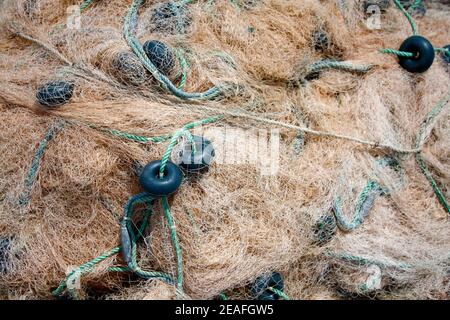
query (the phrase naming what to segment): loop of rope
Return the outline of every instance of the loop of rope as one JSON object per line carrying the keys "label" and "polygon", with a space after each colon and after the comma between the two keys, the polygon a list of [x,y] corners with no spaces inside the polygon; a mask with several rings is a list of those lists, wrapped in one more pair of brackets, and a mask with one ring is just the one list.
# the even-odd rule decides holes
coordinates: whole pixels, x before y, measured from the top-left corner
{"label": "loop of rope", "polygon": [[215,86],[203,92],[191,93],[185,92],[178,88],[164,75],[158,70],[146,55],[141,44],[134,36],[134,28],[131,27],[131,21],[136,21],[138,8],[142,5],[143,0],[133,0],[132,4],[125,18],[123,29],[124,36],[129,45],[132,50],[141,61],[145,67],[162,86],[165,89],[171,92],[172,94],[181,99],[212,99],[222,93],[222,89]]}

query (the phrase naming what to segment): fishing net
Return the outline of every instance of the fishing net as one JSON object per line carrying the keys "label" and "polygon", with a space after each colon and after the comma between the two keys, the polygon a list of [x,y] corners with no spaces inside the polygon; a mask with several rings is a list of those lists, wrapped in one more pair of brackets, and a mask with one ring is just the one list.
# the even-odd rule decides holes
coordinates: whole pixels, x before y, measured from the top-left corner
{"label": "fishing net", "polygon": [[[255,282],[268,286],[259,298],[322,299],[374,298],[389,299],[449,299],[450,236],[448,219],[450,190],[449,123],[450,75],[444,47],[449,44],[450,8],[448,1],[402,1],[297,1],[291,0],[155,1],[126,0],[96,1],[4,0],[0,2],[0,259],[0,297],[4,299],[68,298],[107,299],[255,299]],[[214,159],[206,169],[193,172],[183,171],[183,181],[177,192],[169,197],[153,198],[143,192],[138,180],[144,166],[152,160],[179,160],[186,145],[203,135],[214,146]],[[398,47],[416,29],[437,49],[434,63],[426,73],[410,74],[398,64]],[[130,237],[129,252],[124,251],[126,237]],[[281,276],[284,285],[272,280]],[[366,11],[375,5],[380,11]]]}

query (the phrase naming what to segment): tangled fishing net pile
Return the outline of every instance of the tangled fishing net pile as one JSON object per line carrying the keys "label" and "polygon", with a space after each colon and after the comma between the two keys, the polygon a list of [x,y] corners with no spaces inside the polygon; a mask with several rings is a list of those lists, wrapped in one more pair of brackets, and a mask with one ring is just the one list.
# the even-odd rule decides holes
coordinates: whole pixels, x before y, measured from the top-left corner
{"label": "tangled fishing net pile", "polygon": [[[402,1],[178,0],[109,0],[80,1],[72,0],[0,0],[0,297],[4,299],[68,298],[97,299],[341,299],[367,297],[385,299],[449,299],[450,287],[450,228],[448,200],[450,196],[450,52],[444,48],[450,43],[450,1]],[[181,149],[202,135],[215,149],[214,160],[206,169],[193,172],[183,170],[183,180],[176,193],[156,198],[143,191],[139,178],[146,163],[161,159],[168,169]],[[435,49],[432,66],[424,72],[408,72],[398,61],[415,55],[398,49],[413,33],[427,38]]]}

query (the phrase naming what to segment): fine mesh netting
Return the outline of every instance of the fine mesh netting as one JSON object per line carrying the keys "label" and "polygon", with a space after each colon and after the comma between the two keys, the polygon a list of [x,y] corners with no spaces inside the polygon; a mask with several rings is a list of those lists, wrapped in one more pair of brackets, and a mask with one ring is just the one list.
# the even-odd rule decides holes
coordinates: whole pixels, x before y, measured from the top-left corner
{"label": "fine mesh netting", "polygon": [[[449,126],[450,72],[445,53],[438,50],[430,70],[416,75],[400,67],[397,56],[380,52],[384,48],[396,49],[412,34],[410,22],[392,1],[200,0],[196,1],[128,0],[93,1],[51,0],[0,0],[0,257],[0,299],[71,297],[90,299],[253,299],[257,298],[324,299],[374,298],[387,299],[449,299],[450,226],[446,199],[450,198]],[[158,199],[147,199],[138,180],[147,162],[164,159],[180,164],[190,143],[203,135],[214,146],[213,162],[201,170],[183,170],[183,181],[176,194]],[[401,1],[419,31],[436,49],[449,45],[450,9],[449,1]],[[123,253],[123,225],[136,251],[129,259]],[[381,28],[368,28],[368,19],[379,19]],[[255,283],[261,283],[268,288],[255,291]],[[375,4],[380,11],[366,11]]]}

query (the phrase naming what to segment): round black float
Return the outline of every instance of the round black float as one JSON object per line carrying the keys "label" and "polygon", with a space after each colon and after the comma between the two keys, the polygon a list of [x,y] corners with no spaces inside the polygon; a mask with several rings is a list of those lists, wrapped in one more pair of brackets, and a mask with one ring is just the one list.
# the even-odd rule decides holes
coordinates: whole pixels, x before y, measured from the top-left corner
{"label": "round black float", "polygon": [[144,167],[141,173],[139,178],[139,182],[144,190],[148,193],[153,196],[160,197],[167,196],[177,191],[182,181],[182,173],[178,166],[173,163],[169,161],[166,164],[163,177],[160,177],[160,173],[161,161],[157,160],[149,163]]}
{"label": "round black float", "polygon": [[160,72],[166,75],[170,73],[174,67],[175,63],[174,56],[172,52],[165,44],[161,42],[156,40],[150,41],[145,41],[143,48],[147,56],[150,60]]}
{"label": "round black float", "polygon": [[258,300],[277,300],[281,297],[268,288],[273,288],[283,292],[284,288],[284,283],[281,274],[277,272],[271,272],[273,273],[266,274],[258,277],[252,285],[251,288],[252,295]]}
{"label": "round black float", "polygon": [[450,45],[448,45],[444,47],[445,50],[446,48],[448,53],[442,52],[442,58],[444,62],[449,63],[450,63]]}
{"label": "round black float", "polygon": [[193,136],[193,141],[195,145],[195,153],[193,150],[192,143],[186,139],[180,144],[179,148],[174,149],[174,154],[172,158],[177,160],[173,161],[178,164],[182,168],[189,172],[193,172],[202,170],[208,167],[211,163],[215,155],[215,151],[211,142],[207,139],[201,136]]}
{"label": "round black float", "polygon": [[64,81],[51,81],[41,86],[37,89],[36,98],[39,103],[40,104],[47,107],[54,107],[62,105],[68,102],[72,98],[74,88],[74,84]]}
{"label": "round black float", "polygon": [[415,55],[412,57],[405,57],[399,56],[399,62],[402,67],[408,71],[414,73],[421,73],[426,71],[430,68],[433,63],[435,57],[435,53],[433,45],[425,38],[421,36],[416,35],[408,38],[404,41],[400,47],[399,51],[409,52]]}

